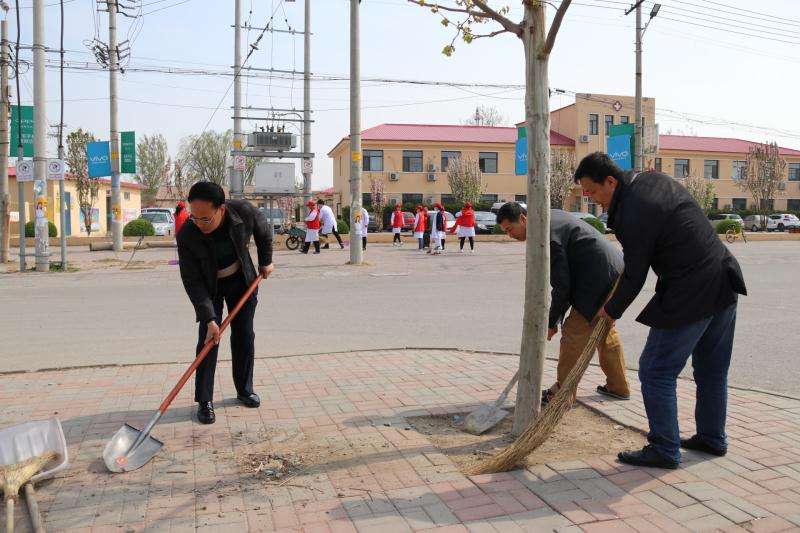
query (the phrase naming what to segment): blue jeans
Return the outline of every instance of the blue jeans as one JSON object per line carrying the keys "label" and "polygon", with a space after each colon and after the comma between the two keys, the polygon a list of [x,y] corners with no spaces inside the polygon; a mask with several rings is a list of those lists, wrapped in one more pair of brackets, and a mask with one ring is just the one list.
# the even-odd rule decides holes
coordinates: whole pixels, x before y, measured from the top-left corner
{"label": "blue jeans", "polygon": [[639,377],[650,428],[648,439],[653,448],[663,456],[680,462],[680,437],[677,412],[676,380],[691,354],[696,391],[695,418],[698,436],[704,441],[717,448],[725,449],[727,443],[725,429],[727,398],[727,377],[733,344],[737,305],[734,304],[712,316],[689,325],[673,329],[651,329],[639,363]]}

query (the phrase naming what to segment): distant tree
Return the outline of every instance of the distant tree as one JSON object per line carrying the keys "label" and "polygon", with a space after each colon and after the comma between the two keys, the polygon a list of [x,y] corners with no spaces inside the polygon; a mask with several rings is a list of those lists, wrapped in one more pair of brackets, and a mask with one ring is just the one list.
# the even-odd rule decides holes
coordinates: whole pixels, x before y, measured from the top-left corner
{"label": "distant tree", "polygon": [[138,160],[138,172],[134,179],[144,187],[143,200],[144,205],[154,205],[159,188],[168,182],[170,172],[172,165],[168,150],[167,142],[163,135],[144,135],[137,144]]}
{"label": "distant tree", "polygon": [[474,156],[461,156],[448,161],[446,172],[447,179],[452,193],[456,203],[462,205],[468,201],[474,204],[478,202],[485,190],[485,185],[478,161]]}
{"label": "distant tree", "polygon": [[478,105],[471,116],[463,121],[462,123],[466,125],[481,126],[488,126],[492,127],[497,126],[501,126],[507,124],[507,118],[495,107]]}
{"label": "distant tree", "polygon": [[766,222],[766,217],[769,213],[772,202],[776,196],[782,194],[785,187],[785,175],[787,163],[780,154],[780,149],[776,143],[766,143],[752,146],[749,150],[746,160],[746,165],[743,178],[738,182],[742,191],[749,192],[754,201],[755,210],[759,215],[763,226]]}
{"label": "distant tree", "polygon": [[184,172],[182,162],[176,159],[173,165],[171,174],[168,180],[168,189],[172,198],[184,199],[188,196],[188,192],[192,184],[195,182]]}
{"label": "distant tree", "polygon": [[693,175],[688,175],[682,181],[682,183],[704,212],[708,212],[712,205],[715,195],[715,188],[713,183],[710,179]]}
{"label": "distant tree", "polygon": [[557,150],[551,152],[550,173],[550,202],[551,208],[561,209],[565,209],[565,203],[574,185],[574,173],[576,168],[574,154],[571,152]]}
{"label": "distant tree", "polygon": [[261,162],[266,160],[266,158],[260,157],[246,157],[246,166],[244,176],[245,185],[253,185],[254,179],[255,167]]}
{"label": "distant tree", "polygon": [[79,208],[83,216],[86,234],[90,236],[92,231],[92,212],[99,188],[98,178],[90,178],[88,172],[87,144],[96,140],[92,133],[79,128],[67,135],[67,147],[66,164],[69,168],[70,173],[76,182]]}
{"label": "distant tree", "polygon": [[222,185],[227,184],[229,155],[232,147],[232,131],[228,130],[224,132],[206,131],[199,135],[191,135],[182,139],[179,154],[182,172],[193,182],[200,181],[210,181]]}

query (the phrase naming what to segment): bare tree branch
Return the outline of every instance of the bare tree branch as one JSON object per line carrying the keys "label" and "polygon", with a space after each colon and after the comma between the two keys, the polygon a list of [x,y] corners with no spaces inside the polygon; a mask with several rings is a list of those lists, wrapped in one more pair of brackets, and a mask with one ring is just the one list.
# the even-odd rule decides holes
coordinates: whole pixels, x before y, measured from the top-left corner
{"label": "bare tree branch", "polygon": [[[473,0],[473,4],[478,7],[484,12],[483,16],[493,19],[500,24],[509,32],[513,33],[518,36],[522,33],[522,25],[514,23],[509,19],[487,5],[487,3],[483,0]],[[570,0],[565,0],[568,5]]]}
{"label": "bare tree branch", "polygon": [[487,34],[472,35],[473,40],[482,38],[493,37],[500,34],[509,32],[509,30],[505,29],[501,29],[503,30],[498,30]]}
{"label": "bare tree branch", "polygon": [[557,34],[566,12],[570,5],[572,0],[563,0],[560,5],[555,15],[547,36],[543,49],[539,52],[539,58],[544,58],[550,54],[554,45]]}
{"label": "bare tree branch", "polygon": [[424,0],[406,0],[409,2],[418,5],[422,7],[427,7],[439,10],[467,14],[473,16],[484,16],[484,14],[466,9],[446,6],[439,4],[433,4],[429,3]]}

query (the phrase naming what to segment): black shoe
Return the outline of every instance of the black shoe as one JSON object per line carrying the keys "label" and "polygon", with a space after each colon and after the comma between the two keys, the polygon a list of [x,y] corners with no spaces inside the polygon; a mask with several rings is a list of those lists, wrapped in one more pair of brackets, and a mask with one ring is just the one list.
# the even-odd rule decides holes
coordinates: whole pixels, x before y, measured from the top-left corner
{"label": "black shoe", "polygon": [[541,409],[544,409],[555,396],[555,394],[549,389],[543,389],[541,395]]}
{"label": "black shoe", "polygon": [[198,421],[202,424],[213,424],[215,421],[215,414],[213,404],[210,400],[207,402],[199,402],[198,407],[197,415]]}
{"label": "black shoe", "polygon": [[651,467],[669,469],[675,469],[679,466],[678,462],[665,457],[659,453],[650,445],[647,445],[641,450],[621,452],[618,455],[618,460],[623,463],[636,466]]}
{"label": "black shoe", "polygon": [[625,396],[611,391],[605,385],[601,385],[596,388],[597,392],[601,394],[615,399],[622,400],[630,400],[630,395]]}
{"label": "black shoe", "polygon": [[260,406],[260,399],[258,395],[253,393],[246,395],[238,395],[237,398],[241,403],[247,407],[252,408],[256,408]]}
{"label": "black shoe", "polygon": [[685,449],[693,450],[701,452],[720,457],[726,456],[727,448],[718,448],[709,444],[701,439],[697,434],[688,439],[681,439],[681,447]]}

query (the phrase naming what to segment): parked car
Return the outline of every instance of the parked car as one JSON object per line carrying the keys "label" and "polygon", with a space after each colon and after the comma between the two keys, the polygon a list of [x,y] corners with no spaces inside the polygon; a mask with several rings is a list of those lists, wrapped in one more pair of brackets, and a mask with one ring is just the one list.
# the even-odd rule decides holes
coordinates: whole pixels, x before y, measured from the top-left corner
{"label": "parked car", "polygon": [[272,221],[273,231],[276,233],[281,233],[283,230],[284,213],[282,209],[278,208],[272,208],[258,207],[259,211],[264,215],[268,222]]}
{"label": "parked car", "polygon": [[140,218],[150,221],[154,228],[156,236],[172,236],[174,233],[174,220],[169,212],[154,210],[143,210],[144,212],[140,216]]}
{"label": "parked car", "polygon": [[153,207],[141,208],[140,214],[151,213],[166,213],[170,220],[174,222],[174,209],[167,208]]}
{"label": "parked car", "polygon": [[800,228],[800,220],[796,215],[792,214],[772,214],[768,216],[770,220],[774,222],[776,230],[782,232],[788,229],[793,228]]}
{"label": "parked car", "polygon": [[722,221],[727,220],[731,220],[739,222],[744,228],[744,222],[740,215],[736,214],[726,213],[720,213],[709,216],[709,220],[711,224],[715,229]]}
{"label": "parked car", "polygon": [[[493,229],[496,224],[496,214],[489,211],[475,211],[475,224],[476,222],[475,230],[476,234],[491,234]],[[461,216],[461,211],[455,213],[455,217],[457,218]]]}
{"label": "parked car", "polygon": [[415,214],[409,211],[403,211],[403,226],[400,231],[413,231],[413,227],[415,218]]}
{"label": "parked car", "polygon": [[765,215],[749,215],[743,218],[744,228],[747,230],[754,232],[763,231],[761,230],[772,231],[777,228],[776,221]]}

